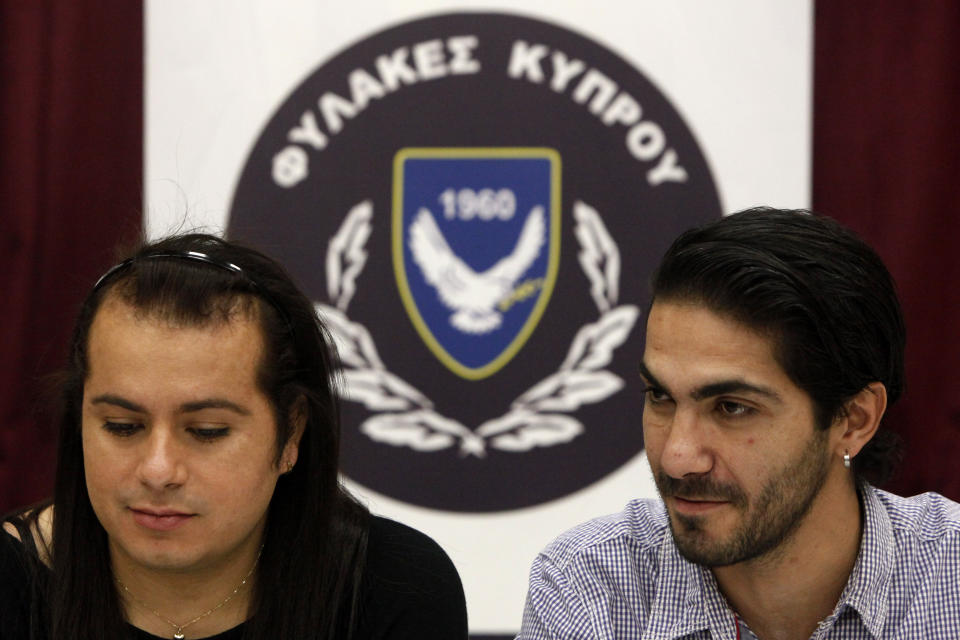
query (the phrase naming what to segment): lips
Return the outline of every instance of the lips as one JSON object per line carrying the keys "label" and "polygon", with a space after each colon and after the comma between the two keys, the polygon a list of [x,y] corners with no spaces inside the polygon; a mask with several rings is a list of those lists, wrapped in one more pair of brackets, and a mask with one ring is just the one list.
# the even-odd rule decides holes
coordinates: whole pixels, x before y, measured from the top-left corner
{"label": "lips", "polygon": [[147,529],[158,531],[168,531],[173,530],[181,526],[190,520],[196,514],[167,509],[157,509],[135,508],[130,508],[134,520],[137,524]]}
{"label": "lips", "polygon": [[730,503],[726,501],[707,500],[696,498],[684,498],[677,496],[673,496],[673,502],[677,511],[687,515],[701,515]]}

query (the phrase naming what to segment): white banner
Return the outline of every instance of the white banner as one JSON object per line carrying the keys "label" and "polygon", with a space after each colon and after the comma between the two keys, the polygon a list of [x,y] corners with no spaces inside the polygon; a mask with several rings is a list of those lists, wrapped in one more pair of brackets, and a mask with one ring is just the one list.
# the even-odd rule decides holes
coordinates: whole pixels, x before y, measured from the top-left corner
{"label": "white banner", "polygon": [[[229,212],[243,210],[245,192],[271,189],[286,195],[339,164],[349,175],[365,172],[365,144],[373,158],[381,119],[370,105],[412,99],[415,89],[456,95],[457,87],[495,87],[494,94],[462,103],[459,114],[488,101],[493,109],[514,106],[521,121],[529,103],[544,113],[515,128],[534,131],[554,113],[573,114],[556,141],[530,150],[512,142],[462,143],[472,135],[464,125],[440,146],[427,130],[398,156],[393,180],[394,262],[407,261],[408,289],[386,291],[407,314],[394,319],[418,328],[424,358],[455,380],[498,380],[517,373],[496,373],[525,348],[552,325],[538,324],[557,278],[557,259],[543,259],[543,272],[512,291],[518,307],[530,296],[530,310],[509,345],[492,347],[490,362],[468,363],[444,337],[446,311],[429,309],[430,275],[415,283],[426,258],[402,247],[403,234],[434,233],[425,216],[402,218],[397,197],[436,186],[414,172],[417,161],[449,160],[448,144],[456,148],[453,170],[470,175],[492,153],[509,176],[542,160],[556,172],[502,191],[505,198],[552,198],[559,210],[527,208],[515,219],[544,232],[532,245],[571,250],[559,259],[590,308],[558,339],[558,361],[526,376],[494,412],[473,424],[429,394],[430,383],[414,380],[363,316],[362,300],[334,299],[337,284],[328,271],[325,301],[344,330],[369,329],[392,375],[419,391],[387,397],[354,394],[351,411],[365,411],[363,446],[388,447],[409,459],[479,466],[479,459],[507,461],[503,469],[528,465],[520,449],[549,453],[593,438],[581,406],[635,393],[636,365],[617,364],[642,337],[640,284],[648,276],[628,269],[635,244],[629,226],[617,227],[622,207],[655,207],[628,194],[612,203],[588,181],[577,183],[577,135],[593,141],[592,131],[610,132],[609,152],[582,164],[603,166],[611,191],[634,180],[639,193],[658,195],[698,183],[696,197],[725,212],[761,204],[795,208],[810,205],[812,2],[755,0],[589,3],[572,0],[517,0],[508,4],[430,0],[332,2],[244,0],[155,0],[147,2],[145,201],[147,232],[153,237],[196,227],[219,232],[236,223]],[[588,518],[619,510],[631,498],[656,495],[644,455],[638,449],[604,471],[590,471],[584,485],[522,504],[490,498],[463,509],[443,508],[445,496],[406,501],[370,482],[348,482],[375,512],[410,524],[434,537],[454,559],[466,588],[472,634],[513,634],[519,629],[529,564],[539,549],[560,532]],[[385,201],[345,192],[333,208],[333,231],[350,221],[369,220],[378,233],[389,234],[391,211]],[[603,390],[588,398],[556,391],[550,413],[538,394],[567,371],[599,383]],[[455,245],[456,215],[468,215],[462,190],[442,192],[449,222],[438,212],[438,229]],[[403,418],[433,439],[399,440],[398,414],[370,407],[386,400],[420,407]],[[457,321],[475,336],[511,320],[502,310]],[[585,335],[619,323],[623,330],[607,346],[586,346]],[[578,463],[544,465],[545,483],[564,484]],[[623,273],[591,271],[589,254],[594,249],[598,266],[623,257]],[[314,87],[345,64],[340,93]],[[369,266],[349,286],[373,287],[376,266]],[[552,435],[516,428],[534,414]],[[619,421],[640,434],[639,415],[620,410]],[[358,380],[374,369],[359,356],[350,370]],[[315,241],[320,268],[332,233]],[[575,360],[575,353],[592,348],[594,365]],[[397,115],[390,127],[424,127]],[[512,30],[523,35],[500,42],[495,35]],[[550,238],[562,223],[564,240]],[[435,23],[418,19],[454,14]],[[257,154],[266,158],[258,175]],[[388,266],[385,249],[376,258]],[[561,188],[571,196],[559,204]]]}

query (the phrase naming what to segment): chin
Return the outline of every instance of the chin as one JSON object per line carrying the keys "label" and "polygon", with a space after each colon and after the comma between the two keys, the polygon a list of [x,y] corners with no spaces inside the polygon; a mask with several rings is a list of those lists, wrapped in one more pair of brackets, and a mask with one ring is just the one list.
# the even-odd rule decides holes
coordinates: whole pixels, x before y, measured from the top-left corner
{"label": "chin", "polygon": [[197,550],[185,548],[182,542],[169,539],[144,539],[139,536],[134,538],[110,539],[110,545],[117,551],[128,557],[134,563],[148,569],[157,570],[177,570],[195,565],[201,555]]}
{"label": "chin", "polygon": [[676,546],[681,555],[690,562],[710,567],[715,566],[721,566],[735,563],[731,550],[732,546],[729,533],[726,538],[716,534],[721,528],[718,524],[709,522],[707,516],[679,516],[671,514],[670,524],[673,537]]}

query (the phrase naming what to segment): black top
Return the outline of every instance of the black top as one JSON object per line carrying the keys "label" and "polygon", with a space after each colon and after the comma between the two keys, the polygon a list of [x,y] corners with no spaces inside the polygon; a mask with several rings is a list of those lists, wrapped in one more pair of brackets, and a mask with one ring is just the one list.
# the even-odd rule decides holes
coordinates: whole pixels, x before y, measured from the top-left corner
{"label": "black top", "polygon": [[[412,639],[458,640],[468,638],[465,599],[458,573],[449,558],[436,542],[420,532],[395,521],[371,516],[367,553],[367,562],[363,575],[359,627],[354,637],[358,640],[389,640]],[[20,541],[5,532],[0,534],[0,640],[18,640],[29,637],[29,583],[25,565],[27,549]],[[244,624],[214,636],[208,636],[207,640],[241,640]],[[130,626],[129,640],[164,640],[159,637]]]}

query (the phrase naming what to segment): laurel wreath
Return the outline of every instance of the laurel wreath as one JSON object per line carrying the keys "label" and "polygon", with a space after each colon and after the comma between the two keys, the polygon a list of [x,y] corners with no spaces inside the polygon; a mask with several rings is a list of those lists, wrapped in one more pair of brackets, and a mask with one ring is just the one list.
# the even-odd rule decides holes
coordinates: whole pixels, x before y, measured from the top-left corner
{"label": "laurel wreath", "polygon": [[426,452],[439,451],[459,444],[460,454],[484,457],[489,448],[516,453],[569,442],[584,432],[583,424],[569,414],[585,404],[598,403],[622,389],[624,380],[604,369],[611,361],[615,350],[627,339],[639,316],[638,306],[617,304],[620,272],[620,253],[597,211],[581,201],[574,202],[575,235],[581,245],[578,260],[590,284],[590,293],[600,314],[598,319],[579,328],[559,368],[516,398],[504,415],[484,422],[474,429],[439,413],[425,395],[386,368],[366,327],[348,318],[347,311],[368,256],[365,247],[372,230],[373,206],[368,199],[352,208],[329,243],[326,259],[327,288],[331,305],[316,302],[316,308],[330,330],[342,362],[345,399],[362,404],[374,414],[360,426],[362,432],[376,442]]}

